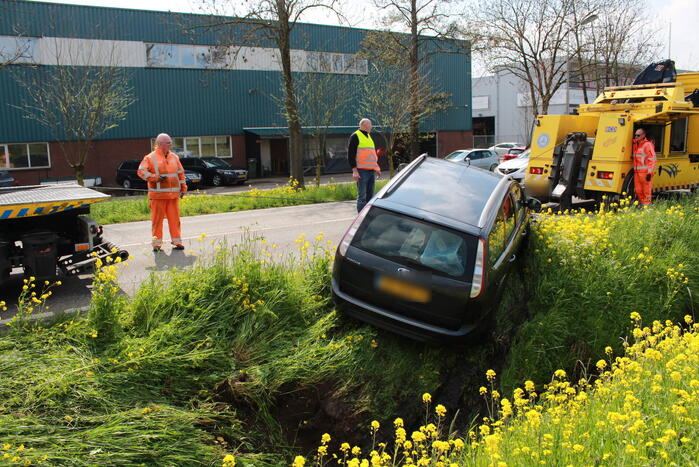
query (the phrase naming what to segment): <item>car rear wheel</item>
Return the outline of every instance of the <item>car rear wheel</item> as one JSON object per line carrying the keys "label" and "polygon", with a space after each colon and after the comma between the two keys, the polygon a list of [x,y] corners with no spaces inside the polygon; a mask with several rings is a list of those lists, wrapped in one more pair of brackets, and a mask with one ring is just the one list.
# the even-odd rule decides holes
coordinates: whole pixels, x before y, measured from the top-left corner
{"label": "car rear wheel", "polygon": [[122,187],[125,189],[130,189],[132,188],[132,184],[130,180],[128,179],[124,179],[122,183]]}
{"label": "car rear wheel", "polygon": [[492,164],[489,169],[492,172],[494,172],[496,167],[497,167],[498,164]]}
{"label": "car rear wheel", "polygon": [[216,187],[218,187],[222,185],[222,178],[220,175],[216,174],[212,177],[212,185]]}

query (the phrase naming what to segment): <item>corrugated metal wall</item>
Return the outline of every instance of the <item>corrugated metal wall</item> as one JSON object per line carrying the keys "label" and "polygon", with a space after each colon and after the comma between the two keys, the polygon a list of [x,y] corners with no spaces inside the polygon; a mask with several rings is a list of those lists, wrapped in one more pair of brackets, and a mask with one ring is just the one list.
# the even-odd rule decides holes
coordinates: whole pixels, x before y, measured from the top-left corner
{"label": "corrugated metal wall", "polygon": [[[281,87],[280,72],[144,68],[130,68],[128,72],[138,101],[128,108],[128,117],[118,127],[107,132],[102,138],[111,139],[150,137],[162,131],[175,135],[243,134],[243,127],[285,126],[278,104]],[[174,43],[216,44],[215,33],[198,33],[196,39],[182,32],[182,26],[208,20],[206,16],[173,14],[122,9],[24,2],[8,2],[1,0],[7,7],[0,16],[0,35],[50,36]],[[424,130],[471,130],[471,91],[470,54],[457,54],[438,54],[433,57],[430,75],[439,89],[452,95],[452,107],[425,123]],[[10,66],[0,70],[0,142],[51,141],[51,135],[37,124],[22,117],[20,111],[12,106],[21,106],[24,92],[11,75],[20,67]],[[295,28],[292,48],[355,54],[366,31],[352,28],[302,24]],[[335,125],[356,125],[356,113],[350,110]],[[242,33],[238,31],[230,35],[241,37]],[[350,82],[358,77],[348,77]]]}

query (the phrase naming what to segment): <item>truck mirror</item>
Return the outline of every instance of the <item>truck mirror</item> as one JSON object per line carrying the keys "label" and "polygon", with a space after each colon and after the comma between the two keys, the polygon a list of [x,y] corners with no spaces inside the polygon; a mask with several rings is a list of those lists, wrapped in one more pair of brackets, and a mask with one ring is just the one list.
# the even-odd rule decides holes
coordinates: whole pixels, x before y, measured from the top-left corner
{"label": "truck mirror", "polygon": [[538,199],[534,198],[529,198],[526,203],[529,209],[535,212],[540,212],[542,207],[541,203]]}

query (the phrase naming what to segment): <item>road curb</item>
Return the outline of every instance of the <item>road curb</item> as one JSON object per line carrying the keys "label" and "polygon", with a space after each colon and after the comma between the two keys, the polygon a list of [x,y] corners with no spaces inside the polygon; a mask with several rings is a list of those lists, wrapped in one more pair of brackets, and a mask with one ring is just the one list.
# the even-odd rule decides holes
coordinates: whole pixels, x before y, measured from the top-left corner
{"label": "road curb", "polygon": [[[50,311],[41,313],[33,314],[29,316],[28,320],[34,322],[43,321],[47,321],[58,316],[66,314],[80,314],[89,311],[90,307],[88,304],[88,306],[69,308],[59,311]],[[0,320],[0,332],[6,330],[13,318],[9,318]]]}

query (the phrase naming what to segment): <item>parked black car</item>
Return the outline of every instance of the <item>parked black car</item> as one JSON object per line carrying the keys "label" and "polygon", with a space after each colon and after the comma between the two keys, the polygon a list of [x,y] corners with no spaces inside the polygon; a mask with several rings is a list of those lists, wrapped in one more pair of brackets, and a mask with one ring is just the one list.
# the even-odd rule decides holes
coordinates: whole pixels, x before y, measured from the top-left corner
{"label": "parked black car", "polygon": [[358,319],[415,339],[438,343],[467,340],[482,325],[489,322],[507,275],[528,232],[530,210],[541,207],[537,200],[527,200],[519,184],[511,179],[477,168],[428,157],[424,154],[406,167],[369,202],[347,231],[336,252],[332,282],[333,294],[339,309]]}
{"label": "parked black car", "polygon": [[[134,160],[125,160],[118,166],[116,176],[116,183],[126,189],[146,189],[146,182],[139,177],[137,173],[141,160]],[[198,188],[203,177],[197,172],[185,169],[185,174],[188,190],[193,190]]]}
{"label": "parked black car", "polygon": [[10,187],[19,185],[19,182],[11,175],[9,171],[5,170],[0,170],[0,187]]}
{"label": "parked black car", "polygon": [[185,169],[197,171],[202,174],[204,185],[219,186],[226,184],[242,184],[247,180],[248,176],[247,170],[239,169],[234,169],[222,158],[211,156],[204,157],[181,157],[180,160]]}

